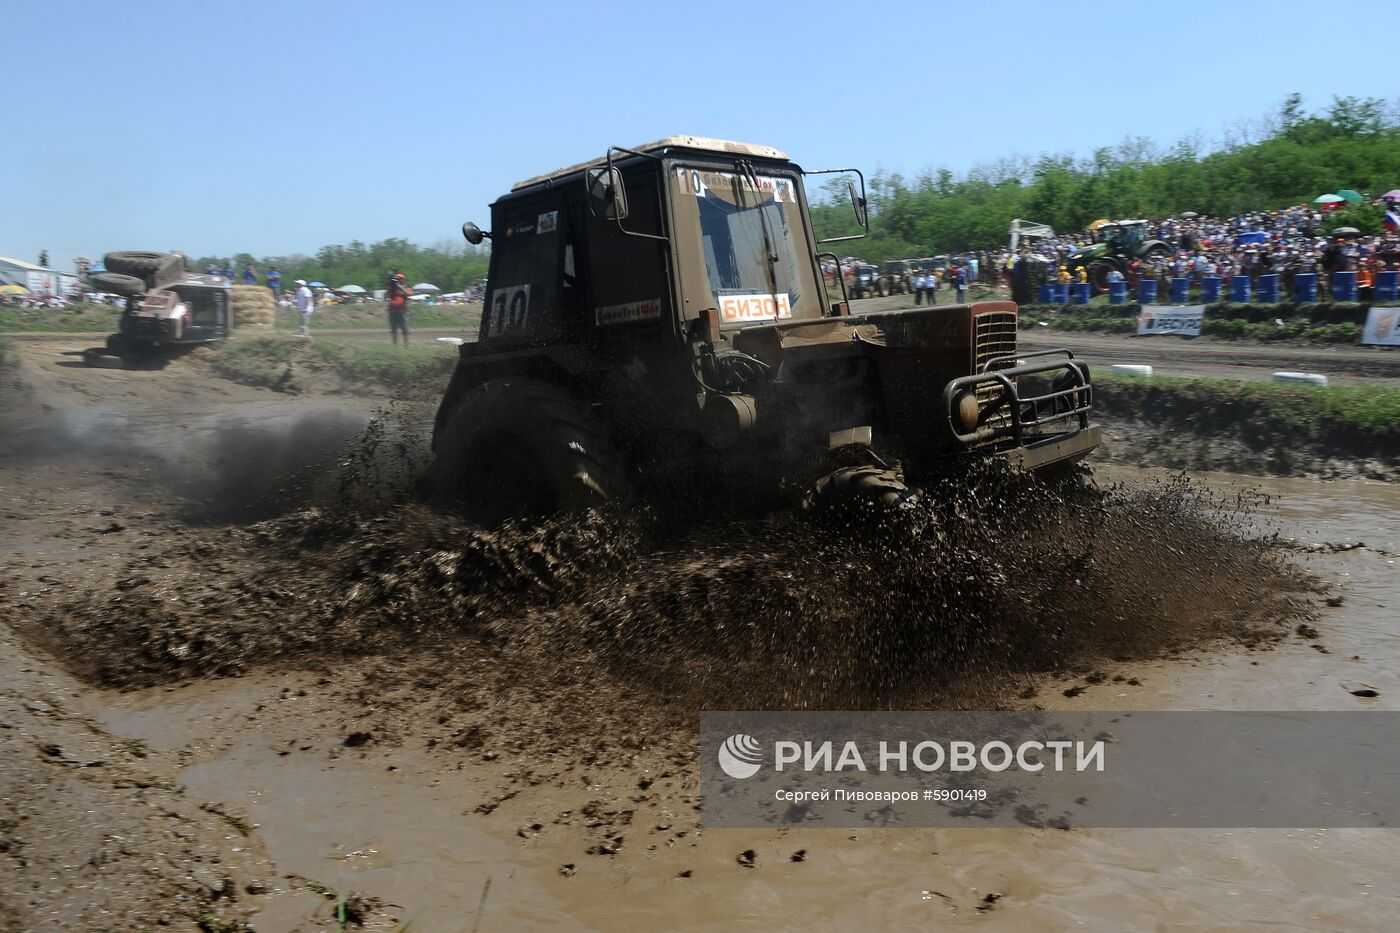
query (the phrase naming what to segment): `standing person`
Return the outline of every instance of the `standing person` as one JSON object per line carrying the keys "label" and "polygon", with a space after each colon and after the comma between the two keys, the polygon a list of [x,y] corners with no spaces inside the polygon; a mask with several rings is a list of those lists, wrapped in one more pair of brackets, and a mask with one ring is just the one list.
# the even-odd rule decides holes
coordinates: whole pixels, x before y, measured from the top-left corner
{"label": "standing person", "polygon": [[398,346],[399,331],[402,332],[404,345],[407,346],[409,338],[408,313],[407,299],[410,291],[406,286],[404,274],[396,270],[389,278],[386,296],[388,302],[387,306],[392,342]]}
{"label": "standing person", "polygon": [[251,262],[246,264],[243,276],[243,284],[248,285],[256,285],[257,274],[254,266]]}
{"label": "standing person", "polygon": [[265,276],[267,286],[272,293],[275,302],[280,301],[281,295],[281,274],[277,267],[274,266],[269,269]]}
{"label": "standing person", "polygon": [[953,282],[956,289],[956,302],[960,304],[964,303],[966,298],[968,279],[965,267],[959,266],[954,273]]}
{"label": "standing person", "polygon": [[915,272],[912,280],[916,306],[921,305],[923,302],[926,285],[924,273],[920,272]]}
{"label": "standing person", "polygon": [[298,287],[295,296],[295,302],[300,318],[300,336],[309,338],[309,332],[311,317],[315,309],[315,297],[305,280],[298,279],[295,283]]}

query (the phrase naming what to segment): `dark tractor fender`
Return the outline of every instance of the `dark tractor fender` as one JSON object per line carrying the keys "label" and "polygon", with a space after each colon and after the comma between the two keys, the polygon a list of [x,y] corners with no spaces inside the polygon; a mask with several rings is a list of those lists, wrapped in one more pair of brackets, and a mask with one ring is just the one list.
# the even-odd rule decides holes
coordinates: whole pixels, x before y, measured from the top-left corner
{"label": "dark tractor fender", "polygon": [[1146,258],[1154,253],[1161,252],[1168,254],[1172,254],[1173,250],[1170,244],[1160,240],[1150,240],[1144,242],[1139,253],[1139,257]]}

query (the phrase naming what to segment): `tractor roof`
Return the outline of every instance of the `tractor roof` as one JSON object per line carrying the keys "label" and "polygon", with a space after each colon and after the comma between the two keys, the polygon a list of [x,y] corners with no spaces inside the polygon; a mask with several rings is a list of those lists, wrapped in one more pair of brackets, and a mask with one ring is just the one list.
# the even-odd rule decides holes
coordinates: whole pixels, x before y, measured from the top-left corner
{"label": "tractor roof", "polygon": [[[783,152],[772,147],[687,135],[676,135],[633,147],[637,152],[656,153],[673,148],[693,150],[704,152],[747,156],[787,161],[789,157]],[[515,191],[548,181],[555,180],[605,164],[606,158],[597,158],[519,181],[510,190]]]}

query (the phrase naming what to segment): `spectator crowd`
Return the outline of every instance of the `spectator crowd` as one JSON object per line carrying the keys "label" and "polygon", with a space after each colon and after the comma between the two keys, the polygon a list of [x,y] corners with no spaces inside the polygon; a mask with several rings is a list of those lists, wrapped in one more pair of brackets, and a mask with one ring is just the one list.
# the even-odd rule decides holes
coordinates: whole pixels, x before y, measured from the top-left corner
{"label": "spectator crowd", "polygon": [[[1326,213],[1306,204],[1267,212],[1250,212],[1226,219],[1197,216],[1150,220],[1145,237],[1166,242],[1170,251],[1130,262],[1127,278],[1132,286],[1145,276],[1157,279],[1164,286],[1170,278],[1187,278],[1197,285],[1205,277],[1220,277],[1228,288],[1229,279],[1242,274],[1257,282],[1258,276],[1279,273],[1284,294],[1291,292],[1294,275],[1314,272],[1326,277],[1337,272],[1356,272],[1359,289],[1369,288],[1377,271],[1400,270],[1400,235],[1393,227],[1380,235],[1332,234],[1326,230]],[[1074,268],[1070,258],[1073,252],[1097,241],[1096,232],[1030,241],[1017,252],[1037,256],[1049,264],[1053,281],[1083,282],[1084,270]],[[1007,249],[991,254],[998,275],[1006,282],[1016,258]],[[985,274],[985,258],[982,282],[996,281]]]}
{"label": "spectator crowd", "polygon": [[[1400,204],[1385,201],[1387,230],[1379,235],[1344,234],[1339,236],[1328,232],[1327,212],[1310,204],[1270,211],[1254,211],[1227,218],[1190,215],[1148,220],[1143,240],[1161,240],[1170,248],[1147,259],[1131,259],[1125,279],[1133,289],[1145,276],[1158,280],[1164,294],[1171,278],[1189,278],[1195,285],[1207,277],[1220,277],[1228,289],[1230,279],[1244,274],[1256,282],[1259,276],[1279,272],[1281,290],[1290,294],[1295,274],[1320,273],[1323,283],[1334,272],[1355,272],[1363,299],[1377,272],[1400,269]],[[1017,259],[1035,257],[1046,263],[1049,282],[1074,283],[1087,281],[1087,270],[1072,261],[1072,253],[1101,240],[1097,231],[1025,239],[1014,256],[1009,248],[970,251],[912,261],[927,277],[913,285],[919,297],[942,286],[954,286],[959,278],[984,285],[1008,284]],[[842,260],[839,268],[849,282],[862,261],[851,257]],[[822,266],[828,281],[834,281],[838,264],[827,259]]]}

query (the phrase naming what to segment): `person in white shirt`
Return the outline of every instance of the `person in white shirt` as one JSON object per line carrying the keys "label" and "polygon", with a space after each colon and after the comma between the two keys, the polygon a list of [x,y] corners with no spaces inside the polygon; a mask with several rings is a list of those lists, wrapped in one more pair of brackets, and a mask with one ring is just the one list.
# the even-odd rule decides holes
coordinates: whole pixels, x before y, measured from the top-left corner
{"label": "person in white shirt", "polygon": [[301,336],[310,338],[309,331],[311,316],[315,309],[315,297],[305,280],[298,279],[295,283],[298,287],[295,296],[295,303],[300,316]]}

